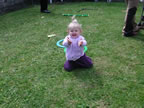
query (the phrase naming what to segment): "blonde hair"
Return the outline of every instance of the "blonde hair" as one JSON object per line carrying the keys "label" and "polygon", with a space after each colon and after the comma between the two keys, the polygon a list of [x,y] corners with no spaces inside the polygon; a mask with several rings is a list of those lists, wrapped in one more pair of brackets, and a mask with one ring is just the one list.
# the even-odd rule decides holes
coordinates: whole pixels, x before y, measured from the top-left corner
{"label": "blonde hair", "polygon": [[72,22],[68,25],[68,31],[70,29],[77,28],[81,30],[82,28],[81,29],[81,24],[78,23],[77,18],[76,20],[74,15],[72,18]]}

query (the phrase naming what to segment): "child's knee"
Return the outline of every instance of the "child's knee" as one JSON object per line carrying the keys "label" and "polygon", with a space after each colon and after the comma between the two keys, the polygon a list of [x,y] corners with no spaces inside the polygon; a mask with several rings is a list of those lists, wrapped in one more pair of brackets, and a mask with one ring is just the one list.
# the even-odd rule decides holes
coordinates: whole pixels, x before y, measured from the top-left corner
{"label": "child's knee", "polygon": [[71,70],[72,72],[72,68],[70,66],[66,65],[64,65],[64,68],[65,70],[70,72]]}
{"label": "child's knee", "polygon": [[69,72],[73,70],[72,69],[65,67],[64,68],[65,70]]}
{"label": "child's knee", "polygon": [[90,68],[94,65],[92,64],[94,63],[91,62],[87,63],[86,67],[89,68]]}
{"label": "child's knee", "polygon": [[93,65],[93,63],[90,63],[88,67],[91,68]]}

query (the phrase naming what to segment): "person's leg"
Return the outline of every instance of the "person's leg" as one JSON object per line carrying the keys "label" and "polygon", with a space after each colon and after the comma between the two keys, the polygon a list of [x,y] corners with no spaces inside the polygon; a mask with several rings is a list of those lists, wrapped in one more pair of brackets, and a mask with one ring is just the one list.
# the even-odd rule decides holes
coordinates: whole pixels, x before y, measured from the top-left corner
{"label": "person's leg", "polygon": [[40,2],[41,10],[40,8],[41,12],[46,13],[50,13],[50,11],[48,11],[47,7],[48,9],[48,0],[40,0]]}
{"label": "person's leg", "polygon": [[67,71],[71,71],[76,68],[75,63],[76,62],[72,61],[67,60],[64,65],[64,69]]}
{"label": "person's leg", "polygon": [[138,0],[127,0],[127,5],[128,3],[127,8],[127,10],[125,18],[125,25],[123,30],[124,34],[124,36],[131,36],[135,35],[134,28],[135,30],[135,16],[137,8],[138,2]]}
{"label": "person's leg", "polygon": [[87,56],[84,54],[85,55],[81,57],[77,60],[75,62],[78,67],[87,68],[89,68],[93,66],[92,60]]}
{"label": "person's leg", "polygon": [[41,11],[46,10],[47,10],[47,5],[48,1],[46,0],[40,0]]}
{"label": "person's leg", "polygon": [[125,36],[129,36],[134,35],[133,32],[134,27],[133,26],[133,21],[137,8],[136,7],[132,7],[134,8],[128,9],[128,10],[126,18],[125,26],[124,30],[124,34]]}
{"label": "person's leg", "polygon": [[[134,7],[136,7],[137,9],[139,1],[140,0],[129,0],[128,9],[130,9]],[[140,29],[138,27],[137,29],[137,24],[135,20],[136,19],[135,16],[135,14],[132,21],[133,27],[133,31],[137,31],[136,32]]]}

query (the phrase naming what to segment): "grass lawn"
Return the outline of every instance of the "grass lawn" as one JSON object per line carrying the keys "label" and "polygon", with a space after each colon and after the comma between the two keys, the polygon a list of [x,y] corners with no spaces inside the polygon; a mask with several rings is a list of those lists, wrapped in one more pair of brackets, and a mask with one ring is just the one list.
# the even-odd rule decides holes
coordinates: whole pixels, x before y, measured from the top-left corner
{"label": "grass lawn", "polygon": [[[53,13],[49,14],[44,14],[39,12],[39,5],[9,13],[0,16],[0,108],[144,108],[144,32],[142,29],[138,34],[138,36],[131,38],[122,37],[121,31],[124,24],[125,11],[126,7],[124,3],[113,3],[100,2],[96,3],[92,2],[85,2],[77,3],[73,3],[55,4],[49,5],[49,10]],[[83,31],[83,35],[86,39],[88,43],[87,47],[88,47],[86,54],[93,59],[94,66],[90,69],[78,69],[71,72],[67,72],[62,68],[65,61],[65,55],[63,49],[56,46],[57,41],[64,38],[67,34],[67,25],[71,22],[71,18],[68,16],[61,16],[65,13],[74,14],[89,14],[89,17],[76,17],[82,25]],[[136,17],[137,23],[140,19],[142,5],[140,5],[137,12]],[[46,36],[51,34],[56,34],[56,37],[49,38]],[[80,10],[85,8],[88,10]]]}

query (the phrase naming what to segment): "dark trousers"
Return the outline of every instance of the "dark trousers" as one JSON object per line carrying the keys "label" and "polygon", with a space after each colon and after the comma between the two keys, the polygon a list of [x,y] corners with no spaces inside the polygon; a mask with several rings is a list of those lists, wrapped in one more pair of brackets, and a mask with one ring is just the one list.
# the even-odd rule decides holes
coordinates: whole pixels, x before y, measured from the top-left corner
{"label": "dark trousers", "polygon": [[48,6],[48,0],[40,0],[41,11],[46,10],[47,10]]}
{"label": "dark trousers", "polygon": [[79,60],[73,61],[67,60],[64,65],[64,69],[67,71],[71,71],[76,68],[89,68],[93,66],[92,60],[87,56],[84,54],[83,56],[78,59]]}
{"label": "dark trousers", "polygon": [[136,25],[137,25],[135,21],[135,16],[137,9],[137,5],[138,7],[139,0],[125,0],[127,5],[127,9],[125,17],[125,24],[123,29],[126,36],[127,35],[131,35],[132,34],[134,29],[135,29]]}
{"label": "dark trousers", "polygon": [[129,32],[127,33],[132,32],[133,32],[134,27],[135,28],[134,26],[135,22],[134,24],[135,21],[134,20],[137,8],[135,7],[128,9],[127,15],[126,15],[125,28],[124,27],[125,32]]}

